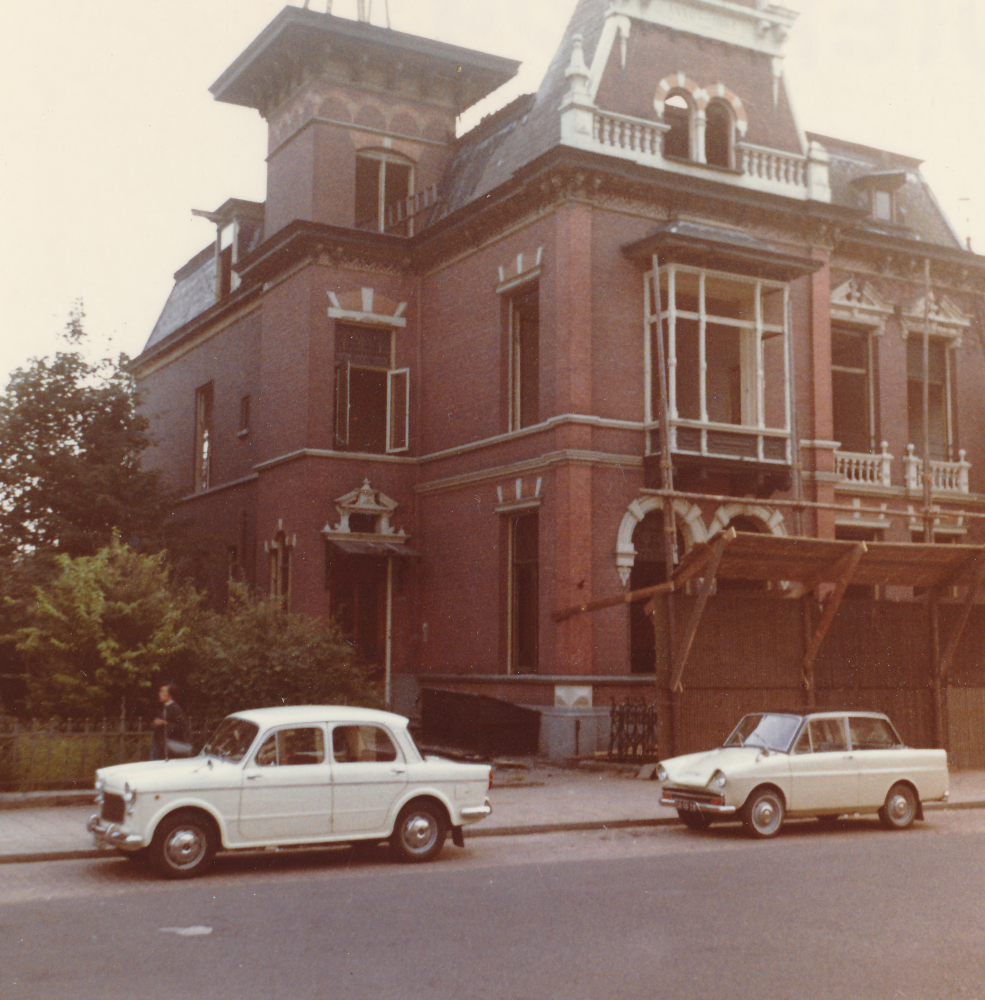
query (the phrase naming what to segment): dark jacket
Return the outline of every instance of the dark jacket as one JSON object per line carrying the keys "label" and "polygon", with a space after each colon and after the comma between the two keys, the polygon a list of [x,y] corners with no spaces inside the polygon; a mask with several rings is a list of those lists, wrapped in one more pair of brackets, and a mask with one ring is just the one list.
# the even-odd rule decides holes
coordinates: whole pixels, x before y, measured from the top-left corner
{"label": "dark jacket", "polygon": [[154,728],[154,747],[157,756],[163,759],[167,756],[166,751],[166,740],[174,740],[185,743],[190,742],[189,738],[187,721],[182,709],[176,702],[173,701],[164,706],[157,717],[164,719],[167,725]]}

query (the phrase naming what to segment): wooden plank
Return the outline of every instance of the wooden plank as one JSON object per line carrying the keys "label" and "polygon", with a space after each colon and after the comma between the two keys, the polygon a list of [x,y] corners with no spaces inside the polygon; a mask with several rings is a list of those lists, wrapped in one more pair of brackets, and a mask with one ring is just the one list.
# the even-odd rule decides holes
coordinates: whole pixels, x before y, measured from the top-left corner
{"label": "wooden plank", "polygon": [[692,611],[678,654],[670,686],[672,692],[681,692],[683,674],[699,624],[716,578],[718,566],[727,547],[735,540],[736,534],[735,529],[728,529],[720,535],[714,544],[712,555],[704,572],[704,576],[695,606]]}
{"label": "wooden plank", "polygon": [[671,581],[589,602],[553,612],[552,619],[556,622],[562,622],[580,613],[592,612],[625,604],[633,603],[660,595],[670,593],[674,590],[675,583]]}
{"label": "wooden plank", "polygon": [[850,553],[842,559],[838,579],[833,592],[829,597],[817,628],[805,654],[803,669],[803,677],[809,693],[813,687],[813,666],[820,646],[831,625],[846,590],[854,575],[855,571],[867,549],[866,543],[856,543]]}
{"label": "wooden plank", "polygon": [[981,555],[978,559],[973,580],[968,589],[968,593],[959,622],[952,635],[941,659],[939,672],[943,686],[946,687],[947,683],[948,672],[967,624],[972,608],[985,580],[985,555]]}

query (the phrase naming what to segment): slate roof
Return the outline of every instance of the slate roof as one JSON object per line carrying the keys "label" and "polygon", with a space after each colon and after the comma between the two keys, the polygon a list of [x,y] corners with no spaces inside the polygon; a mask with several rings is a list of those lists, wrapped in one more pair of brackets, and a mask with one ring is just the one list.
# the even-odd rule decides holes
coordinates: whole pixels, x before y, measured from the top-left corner
{"label": "slate roof", "polygon": [[859,224],[867,230],[888,236],[919,239],[945,247],[963,249],[963,245],[919,170],[922,160],[814,133],[807,133],[809,139],[818,141],[831,156],[830,181],[833,205],[868,211],[867,193],[864,186],[854,183],[865,176],[899,171],[906,174],[907,180],[896,192],[897,218],[898,225],[882,224],[868,217]]}
{"label": "slate roof", "polygon": [[174,274],[175,283],[159,317],[144,348],[144,352],[156,345],[182,326],[216,304],[215,288],[216,277],[215,244],[211,243]]}

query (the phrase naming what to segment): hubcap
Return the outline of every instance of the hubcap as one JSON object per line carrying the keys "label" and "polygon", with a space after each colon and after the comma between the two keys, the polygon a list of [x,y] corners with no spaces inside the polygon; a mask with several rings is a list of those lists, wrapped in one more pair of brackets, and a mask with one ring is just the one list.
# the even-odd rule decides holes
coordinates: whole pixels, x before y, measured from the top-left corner
{"label": "hubcap", "polygon": [[771,830],[778,817],[778,811],[774,802],[768,798],[763,799],[756,803],[753,812],[753,821],[757,829],[766,832]]}
{"label": "hubcap", "polygon": [[414,851],[426,850],[430,845],[436,834],[435,824],[429,816],[419,814],[408,818],[404,825],[404,841],[408,848]]}
{"label": "hubcap", "polygon": [[910,810],[910,804],[906,796],[902,794],[895,794],[890,803],[889,810],[892,817],[898,821],[905,821],[908,817]]}
{"label": "hubcap", "polygon": [[172,832],[165,845],[165,854],[168,862],[172,867],[182,869],[192,867],[200,861],[206,852],[206,840],[201,831],[193,827],[179,827]]}

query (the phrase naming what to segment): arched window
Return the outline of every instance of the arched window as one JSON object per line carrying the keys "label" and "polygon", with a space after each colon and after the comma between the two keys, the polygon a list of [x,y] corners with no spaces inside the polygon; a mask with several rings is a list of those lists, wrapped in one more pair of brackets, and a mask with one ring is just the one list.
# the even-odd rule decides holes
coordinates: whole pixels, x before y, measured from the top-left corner
{"label": "arched window", "polygon": [[664,135],[664,155],[684,159],[692,159],[692,122],[693,118],[692,106],[684,91],[673,91],[664,104],[664,120],[671,127]]}
{"label": "arched window", "polygon": [[355,199],[355,228],[392,233],[398,235],[410,235],[407,200],[413,192],[414,166],[410,160],[390,151],[370,149],[358,152],[356,158]]}
{"label": "arched window", "polygon": [[732,109],[725,100],[713,100],[708,106],[706,112],[705,145],[705,160],[710,165],[728,168],[733,167],[733,149],[734,121]]}
{"label": "arched window", "polygon": [[[663,513],[658,510],[651,510],[636,526],[632,539],[636,554],[629,581],[629,590],[636,590],[662,583],[667,580]],[[656,668],[656,649],[654,625],[645,613],[643,601],[629,604],[630,659],[632,673],[653,673]],[[679,559],[685,551],[684,535],[678,527],[676,541]]]}

